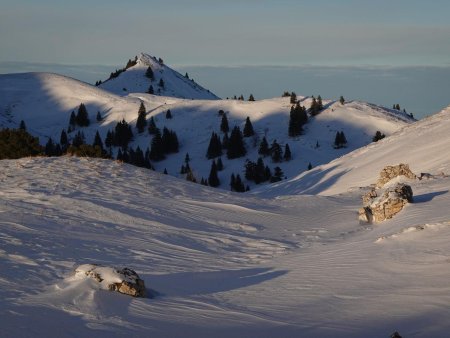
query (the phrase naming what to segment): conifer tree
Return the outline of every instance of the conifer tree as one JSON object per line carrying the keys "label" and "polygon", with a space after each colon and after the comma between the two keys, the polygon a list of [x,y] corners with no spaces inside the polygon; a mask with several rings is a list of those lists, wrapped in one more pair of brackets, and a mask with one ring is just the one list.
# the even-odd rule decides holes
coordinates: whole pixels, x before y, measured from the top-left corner
{"label": "conifer tree", "polygon": [[164,151],[164,147],[161,134],[158,129],[151,142],[150,154],[150,159],[155,161],[159,161],[164,159],[165,158]]}
{"label": "conifer tree", "polygon": [[121,149],[119,148],[116,158],[118,161],[123,161],[123,155]]}
{"label": "conifer tree", "polygon": [[246,190],[239,174],[237,174],[235,178],[234,187],[234,191],[237,192],[245,192]]}
{"label": "conifer tree", "polygon": [[150,85],[148,91],[147,92],[148,94],[152,94],[153,96],[154,93],[154,89],[152,85]]}
{"label": "conifer tree", "polygon": [[272,161],[276,163],[281,162],[282,158],[282,149],[280,145],[274,140],[272,144],[270,149]]}
{"label": "conifer tree", "polygon": [[141,150],[139,146],[137,146],[137,147],[134,154],[133,164],[139,167],[144,167],[145,165],[145,160],[143,151]]}
{"label": "conifer tree", "polygon": [[180,174],[186,174],[186,170],[184,165],[182,165],[180,170]]}
{"label": "conifer tree", "polygon": [[45,155],[49,156],[54,156],[55,154],[55,145],[52,139],[53,138],[49,138],[46,144],[45,149]]}
{"label": "conifer tree", "polygon": [[290,161],[292,158],[292,156],[289,145],[286,142],[284,153],[284,160],[286,161]]}
{"label": "conifer tree", "polygon": [[69,145],[67,134],[64,128],[61,132],[60,138],[60,142],[63,153],[64,152],[66,151]]}
{"label": "conifer tree", "polygon": [[152,116],[149,121],[149,123],[148,130],[149,134],[153,135],[157,133],[158,131],[158,129],[154,120],[154,117]]}
{"label": "conifer tree", "polygon": [[186,176],[186,180],[194,183],[197,183],[197,180],[194,175],[191,169],[188,170],[190,171],[188,171]]}
{"label": "conifer tree", "polygon": [[220,156],[217,162],[217,171],[222,171],[224,168],[223,163],[221,158]]}
{"label": "conifer tree", "polygon": [[255,99],[253,95],[254,94],[250,94],[248,101],[255,101]]}
{"label": "conifer tree", "polygon": [[74,111],[72,111],[70,116],[69,125],[73,129],[77,123],[76,116]]}
{"label": "conifer tree", "polygon": [[82,127],[90,125],[89,124],[89,119],[87,110],[84,104],[82,103],[81,103],[78,109],[78,111],[76,117],[76,124]]}
{"label": "conifer tree", "polygon": [[212,133],[207,151],[206,158],[211,159],[222,155],[222,147],[219,136],[214,132],[212,132]]}
{"label": "conifer tree", "polygon": [[144,131],[147,124],[146,117],[146,110],[144,105],[142,101],[141,100],[140,106],[138,112],[138,117],[136,123],[136,127],[139,133],[141,133]]}
{"label": "conifer tree", "polygon": [[168,173],[167,169],[165,168],[163,172],[163,174],[167,175]]}
{"label": "conifer tree", "polygon": [[298,136],[302,133],[303,129],[302,127],[307,121],[307,116],[305,108],[303,107],[297,102],[296,104],[291,107],[288,131],[289,136],[292,137]]}
{"label": "conifer tree", "polygon": [[227,150],[227,155],[228,159],[232,159],[241,157],[245,155],[246,154],[246,150],[244,145],[242,133],[239,127],[235,126],[232,131],[229,140]]}
{"label": "conifer tree", "polygon": [[213,159],[211,166],[210,173],[208,179],[208,185],[212,187],[216,187],[220,185],[220,181],[217,174],[217,168],[216,163]]}
{"label": "conifer tree", "polygon": [[234,173],[232,173],[230,179],[230,185],[231,191],[234,191],[235,183],[235,177]]}
{"label": "conifer tree", "polygon": [[290,103],[292,104],[296,104],[297,102],[297,96],[295,92],[292,92],[290,95]]}
{"label": "conifer tree", "polygon": [[317,99],[317,108],[319,112],[322,110],[323,110],[323,105],[321,96],[319,95]]}
{"label": "conifer tree", "polygon": [[243,131],[243,136],[245,137],[249,137],[254,135],[255,134],[253,128],[252,124],[249,117],[247,117],[246,120],[245,125]]}
{"label": "conifer tree", "polygon": [[309,162],[307,169],[308,171],[312,169],[313,168],[311,162]]}
{"label": "conifer tree", "polygon": [[224,133],[228,133],[229,131],[229,127],[228,120],[226,114],[223,114],[222,117],[220,128],[220,130]]}
{"label": "conifer tree", "polygon": [[284,174],[282,170],[279,166],[278,166],[274,168],[274,175],[271,177],[270,182],[272,183],[277,182],[282,180]]}
{"label": "conifer tree", "polygon": [[377,142],[382,139],[385,138],[385,134],[382,133],[378,130],[377,130],[372,140],[373,142]]}
{"label": "conifer tree", "polygon": [[226,149],[228,148],[229,140],[228,133],[226,133],[223,135],[222,142],[222,149]]}
{"label": "conifer tree", "polygon": [[80,131],[78,131],[78,132],[75,136],[72,142],[72,145],[75,147],[79,147],[84,144],[85,144],[85,140],[84,133]]}
{"label": "conifer tree", "polygon": [[146,151],[144,155],[144,167],[148,169],[153,169],[150,161],[150,151],[148,147],[147,147]]}
{"label": "conifer tree", "polygon": [[266,137],[264,136],[261,142],[259,147],[258,154],[264,157],[268,156],[270,155],[270,151],[268,143]]}
{"label": "conifer tree", "polygon": [[190,162],[190,158],[189,153],[186,153],[185,157],[185,161],[184,159],[185,163],[189,163]]}
{"label": "conifer tree", "polygon": [[103,153],[104,148],[103,150],[103,143],[99,133],[98,130],[97,130],[95,135],[93,144],[91,145],[94,147],[98,146]]}
{"label": "conifer tree", "polygon": [[133,137],[133,134],[131,128],[127,122],[123,119],[123,120],[117,123],[115,127],[113,144],[116,146],[119,146],[123,148],[126,148]]}
{"label": "conifer tree", "polygon": [[339,101],[341,105],[344,105],[345,104],[345,100],[343,96],[340,96],[340,97]]}
{"label": "conifer tree", "polygon": [[158,85],[160,88],[164,88],[165,86],[164,80],[161,78],[158,84]]}
{"label": "conifer tree", "polygon": [[108,130],[105,140],[105,146],[109,148],[110,150],[114,143],[114,136],[112,131]]}
{"label": "conifer tree", "polygon": [[98,111],[97,114],[96,119],[98,122],[102,121],[103,118],[102,117],[100,111]]}
{"label": "conifer tree", "polygon": [[172,119],[172,115],[170,109],[168,109],[166,113],[166,119]]}
{"label": "conifer tree", "polygon": [[21,120],[20,122],[19,129],[22,130],[26,131],[26,126],[24,120]]}
{"label": "conifer tree", "polygon": [[154,79],[154,74],[152,68],[149,66],[146,71],[145,76],[151,80],[152,82]]}

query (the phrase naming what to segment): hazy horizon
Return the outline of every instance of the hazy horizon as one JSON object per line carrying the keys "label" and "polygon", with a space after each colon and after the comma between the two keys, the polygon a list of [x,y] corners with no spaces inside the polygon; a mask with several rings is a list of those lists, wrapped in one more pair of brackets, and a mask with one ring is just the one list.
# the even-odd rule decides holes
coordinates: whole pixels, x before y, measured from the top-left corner
{"label": "hazy horizon", "polygon": [[[450,88],[450,67],[414,66],[395,67],[389,66],[321,66],[315,65],[293,66],[248,66],[187,66],[178,65],[173,68],[184,74],[185,72],[200,84],[222,98],[231,97],[242,94],[246,99],[252,93],[257,100],[278,97],[285,91],[294,91],[299,95],[320,95],[327,99],[338,99],[341,94],[348,100],[359,100],[382,105],[389,108],[396,103],[419,119],[437,112],[450,105],[447,88]],[[107,78],[111,72],[124,66],[126,59],[122,65],[67,65],[61,64],[21,62],[0,62],[0,73],[29,72],[53,72],[72,77],[93,84],[98,80]]]}

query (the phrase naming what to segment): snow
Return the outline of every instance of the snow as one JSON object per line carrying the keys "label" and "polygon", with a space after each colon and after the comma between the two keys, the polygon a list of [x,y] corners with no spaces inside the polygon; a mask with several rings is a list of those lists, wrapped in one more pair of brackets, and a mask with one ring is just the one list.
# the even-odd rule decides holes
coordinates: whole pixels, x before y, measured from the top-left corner
{"label": "snow", "polygon": [[[117,77],[103,82],[99,87],[119,95],[127,95],[130,93],[146,93],[152,84],[155,94],[180,98],[185,99],[195,99],[216,100],[218,97],[192,80],[187,78],[164,64],[160,64],[156,58],[145,53],[141,53],[136,60],[137,64],[129,68]],[[144,75],[150,66],[154,74],[154,80],[152,81]],[[158,84],[161,78],[164,82],[164,88],[160,88]]]}
{"label": "snow", "polygon": [[450,174],[450,162],[448,156],[448,146],[450,142],[450,106],[442,111],[399,130],[389,137],[352,152],[327,164],[314,169],[289,180],[263,190],[265,194],[269,193],[273,196],[280,194],[311,194],[334,195],[347,191],[351,187],[357,189],[374,183],[378,174],[385,166],[406,163],[415,174],[427,173],[444,176]]}
{"label": "snow", "polygon": [[[247,156],[233,160],[228,160],[223,155],[224,170],[219,173],[220,184],[219,188],[228,190],[231,173],[241,174],[242,179],[246,159],[257,161],[259,144],[265,135],[270,145],[275,139],[282,146],[288,143],[293,157],[290,162],[274,163],[268,158],[263,159],[273,172],[275,166],[280,166],[285,176],[290,179],[305,171],[310,163],[314,166],[325,164],[352,151],[370,143],[377,130],[389,135],[414,121],[402,113],[367,103],[354,101],[342,105],[338,102],[324,100],[325,110],[306,124],[304,135],[293,138],[287,136],[290,107],[289,98],[277,98],[252,102],[233,100],[191,100],[140,93],[130,93],[125,96],[120,96],[104,90],[107,84],[120,79],[135,68],[141,72],[144,65],[139,58],[138,64],[107,83],[102,88],[97,87],[66,77],[55,74],[39,73],[0,75],[0,126],[17,128],[23,119],[32,134],[40,136],[41,143],[45,144],[49,137],[58,142],[63,128],[67,129],[70,115],[82,102],[86,105],[91,121],[90,127],[80,129],[85,134],[87,143],[92,143],[97,129],[104,141],[108,130],[114,129],[116,123],[124,119],[133,127],[134,139],[130,145],[135,149],[138,145],[144,152],[150,145],[152,136],[145,132],[139,135],[135,127],[139,105],[143,102],[147,111],[147,120],[154,116],[157,127],[162,130],[164,126],[176,132],[180,143],[179,153],[169,155],[164,161],[152,163],[157,171],[162,172],[166,169],[170,175],[181,178],[180,169],[184,162],[185,156],[188,152],[191,159],[190,166],[198,181],[209,176],[211,161],[205,157],[212,131],[221,137],[219,109],[226,112],[231,130],[235,124],[243,128],[247,115],[251,119],[256,135],[246,139]],[[346,148],[334,149],[333,145],[337,131],[344,131],[349,143]],[[309,107],[312,98],[299,96],[302,105]],[[95,119],[98,110],[104,119],[99,123]],[[165,119],[167,109],[171,109],[172,119]],[[253,190],[257,186],[251,182],[245,182]],[[185,87],[181,85],[177,89],[183,91]],[[76,130],[68,136],[74,137]],[[143,80],[148,80],[141,74]]]}
{"label": "snow", "polygon": [[[406,337],[445,337],[450,327],[447,319],[450,314],[449,251],[450,230],[447,209],[450,202],[449,178],[441,177],[412,183],[416,201],[391,220],[377,226],[359,225],[356,213],[361,204],[361,191],[352,191],[333,196],[287,195],[272,198],[268,195],[236,194],[189,183],[169,176],[107,160],[64,157],[60,158],[31,158],[1,161],[0,226],[1,255],[0,292],[0,323],[5,337],[133,336],[175,337],[228,337],[232,335],[250,337],[384,337],[396,330]],[[90,278],[79,279],[73,270],[85,263],[109,266],[131,266],[157,296],[153,299],[137,299],[104,290]],[[412,228],[425,227],[423,231],[408,231]]]}
{"label": "snow", "polygon": [[[99,109],[106,119],[83,129],[89,140],[99,128],[102,136],[122,118],[134,124],[141,99],[145,103],[148,118],[153,115],[159,128],[165,126],[176,131],[182,145],[179,153],[155,165],[156,172],[135,167],[115,161],[64,156],[59,158],[28,158],[0,161],[0,324],[2,337],[116,337],[120,336],[189,337],[387,337],[396,330],[404,337],[447,337],[450,329],[450,277],[449,162],[450,108],[414,124],[405,114],[354,100],[345,104],[324,100],[326,109],[305,126],[305,134],[295,139],[286,137],[290,106],[288,97],[252,102],[229,100],[193,100],[144,94],[138,92],[118,95],[73,79],[49,73],[0,75],[0,126],[16,127],[23,118],[29,130],[45,141],[48,136],[58,139],[60,130],[67,125],[70,112],[84,101],[92,118]],[[223,189],[214,189],[190,183],[172,171],[180,167],[187,151],[198,178],[208,174],[210,161],[204,159],[211,131],[219,131],[219,109],[226,111],[231,125],[242,125],[249,115],[259,139],[267,133],[269,144],[274,138],[281,144],[289,143],[294,159],[280,164],[288,179],[276,184],[252,188],[251,193],[240,194],[227,191],[230,172],[242,172],[244,159],[229,161],[224,159],[225,171],[219,174]],[[428,172],[434,175],[431,179],[410,181],[415,199],[392,219],[377,225],[359,224],[357,211],[362,205],[361,195],[375,182],[382,167],[407,162],[414,173]],[[108,280],[115,280],[114,266],[127,266],[137,272],[154,298],[134,298],[107,290],[83,272],[99,266]],[[343,129],[349,142],[348,148],[336,150],[332,146],[335,133]],[[145,148],[151,140],[147,134],[135,138],[133,145]],[[246,141],[250,159],[256,160],[257,148],[253,139]],[[376,143],[368,144],[377,129],[390,136]],[[171,109],[174,119],[165,120],[166,109]],[[316,166],[313,170],[301,173],[309,162]],[[299,97],[303,105],[309,106],[311,98]],[[160,174],[166,166],[173,176]]]}

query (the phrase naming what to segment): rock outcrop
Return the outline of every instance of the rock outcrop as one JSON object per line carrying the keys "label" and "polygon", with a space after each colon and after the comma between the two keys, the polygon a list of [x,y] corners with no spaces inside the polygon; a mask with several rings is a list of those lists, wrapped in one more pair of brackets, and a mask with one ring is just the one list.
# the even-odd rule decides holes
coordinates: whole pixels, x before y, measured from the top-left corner
{"label": "rock outcrop", "polygon": [[380,173],[380,175],[375,187],[362,196],[363,202],[363,207],[359,211],[359,218],[360,222],[370,223],[374,222],[378,223],[391,218],[396,214],[401,211],[406,204],[413,202],[413,194],[411,186],[402,183],[398,183],[394,186],[390,186],[384,189],[385,184],[397,177],[402,176],[409,179],[417,179],[416,175],[410,170],[408,164],[401,164],[394,166],[386,166]]}
{"label": "rock outcrop", "polygon": [[362,208],[359,211],[359,220],[365,222],[371,223],[374,222],[378,223],[391,218],[403,209],[406,204],[413,202],[413,195],[412,188],[408,185],[400,183],[395,186],[387,188],[378,195],[374,189],[363,196],[363,201],[365,201]]}
{"label": "rock outcrop", "polygon": [[120,269],[114,268],[91,264],[85,264],[79,266],[75,271],[75,276],[82,278],[89,278],[94,280],[99,283],[101,288],[121,293],[135,297],[146,297],[146,288],[144,282],[134,270],[125,267]]}
{"label": "rock outcrop", "polygon": [[380,176],[376,184],[377,187],[379,188],[383,187],[386,183],[395,178],[399,176],[404,176],[407,178],[411,179],[415,179],[417,178],[415,174],[410,170],[408,165],[406,164],[398,164],[400,165],[391,166],[387,166],[380,172]]}

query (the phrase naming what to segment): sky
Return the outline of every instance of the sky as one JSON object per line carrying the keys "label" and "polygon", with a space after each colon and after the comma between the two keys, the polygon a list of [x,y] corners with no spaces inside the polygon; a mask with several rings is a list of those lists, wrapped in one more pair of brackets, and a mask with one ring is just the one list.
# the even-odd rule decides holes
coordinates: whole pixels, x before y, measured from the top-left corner
{"label": "sky", "polygon": [[225,1],[207,0],[89,0],[66,1],[48,0],[0,0],[0,73],[32,71],[53,71],[92,83],[108,76],[111,71],[123,67],[127,60],[142,52],[163,58],[166,64],[182,72],[186,71],[207,88],[222,97],[251,93],[260,98],[278,96],[283,90],[295,90],[302,95],[320,94],[324,97],[335,98],[341,95],[390,106],[397,102],[419,116],[425,116],[444,108],[450,103],[445,88],[450,88],[450,0],[229,0]]}
{"label": "sky", "polygon": [[109,0],[84,0],[70,1],[42,0],[0,0],[0,39],[2,50],[0,61],[18,61],[72,64],[87,64],[114,65],[142,51],[163,57],[167,64],[176,65],[372,65],[450,65],[450,23],[448,19],[450,4],[448,0],[419,1],[415,0],[231,0],[224,1],[206,0],[131,0],[127,1]]}

